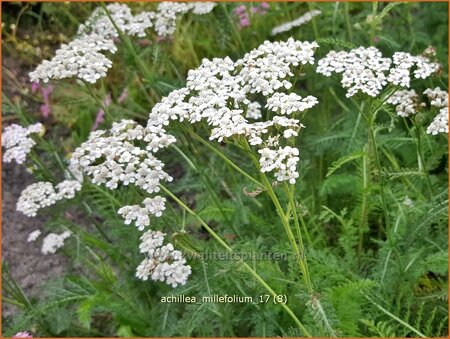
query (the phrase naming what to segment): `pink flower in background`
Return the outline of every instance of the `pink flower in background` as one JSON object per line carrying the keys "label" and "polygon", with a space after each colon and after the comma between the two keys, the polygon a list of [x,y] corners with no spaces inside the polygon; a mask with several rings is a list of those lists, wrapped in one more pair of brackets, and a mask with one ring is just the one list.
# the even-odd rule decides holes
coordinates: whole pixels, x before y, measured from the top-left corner
{"label": "pink flower in background", "polygon": [[15,334],[15,335],[11,337],[13,338],[33,338],[32,334],[31,336],[27,331],[23,332],[19,332]]}
{"label": "pink flower in background", "polygon": [[49,116],[51,112],[51,107],[47,104],[45,104],[40,106],[40,111],[43,118],[47,119]]}
{"label": "pink flower in background", "polygon": [[[92,127],[92,130],[96,130],[103,121],[104,121],[105,113],[103,108],[100,108],[96,115],[96,118],[94,123]],[[112,94],[108,93],[103,100],[103,103],[104,107],[108,107],[111,103],[112,102],[111,95]]]}
{"label": "pink flower in background", "polygon": [[251,8],[251,11],[256,14],[263,15],[267,14],[268,10],[270,7],[270,6],[267,2],[263,2],[257,6]]}
{"label": "pink flower in background", "polygon": [[46,86],[48,87],[41,87],[41,93],[43,97],[44,101],[48,101],[53,91],[53,86],[51,85]]}
{"label": "pink flower in background", "polygon": [[41,86],[39,82],[32,82],[31,85],[31,91],[33,94],[37,92],[40,88]]}
{"label": "pink flower in background", "polygon": [[125,101],[128,96],[129,92],[128,94],[128,88],[125,88],[120,95],[118,99],[117,98],[118,103],[121,103]]}
{"label": "pink flower in background", "polygon": [[40,83],[36,82],[32,82],[31,85],[31,93],[35,93],[39,91],[42,97],[44,103],[40,107],[40,111],[43,118],[47,119],[51,112],[51,95],[53,91],[53,86],[49,85],[46,87],[41,86]]}
{"label": "pink flower in background", "polygon": [[48,87],[41,87],[41,94],[43,98],[44,104],[40,106],[40,110],[42,115],[44,118],[48,118],[49,114],[51,113],[50,98],[51,95],[53,91],[53,86],[51,85],[46,86]]}
{"label": "pink flower in background", "polygon": [[250,19],[248,15],[244,16],[243,15],[240,19],[239,23],[241,28],[247,27],[250,26]]}
{"label": "pink flower in background", "polygon": [[245,5],[241,5],[239,6],[234,9],[234,13],[239,16],[240,15],[245,13],[246,12],[246,8]]}
{"label": "pink flower in background", "polygon": [[239,24],[241,29],[245,27],[251,26],[250,25],[250,18],[245,5],[240,5],[233,10],[234,14],[239,18]]}
{"label": "pink flower in background", "polygon": [[[241,29],[247,27],[249,27],[251,23],[249,13],[245,5],[240,5],[233,10],[234,14],[238,17],[239,21],[239,25]],[[250,8],[250,12],[260,15],[265,15],[270,7],[270,5],[266,2],[264,2],[256,6]]]}

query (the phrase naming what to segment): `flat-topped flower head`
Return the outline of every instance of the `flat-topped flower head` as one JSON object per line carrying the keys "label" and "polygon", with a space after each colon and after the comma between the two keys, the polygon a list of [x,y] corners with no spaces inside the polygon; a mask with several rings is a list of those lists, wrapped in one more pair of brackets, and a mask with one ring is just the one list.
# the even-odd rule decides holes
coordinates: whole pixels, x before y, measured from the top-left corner
{"label": "flat-topped flower head", "polygon": [[308,96],[304,98],[295,93],[290,93],[289,95],[284,93],[275,93],[269,98],[268,98],[266,106],[271,110],[279,113],[289,115],[298,112],[302,112],[315,106],[318,102],[317,98],[312,96]]}
{"label": "flat-topped flower head", "polygon": [[347,51],[331,51],[322,59],[318,61],[318,66],[316,71],[326,76],[330,76],[334,73],[342,74],[341,85],[347,89],[346,97],[351,97],[357,93],[361,92],[373,97],[378,96],[385,86],[389,83],[409,88],[410,84],[410,75],[412,68],[414,77],[424,79],[437,72],[440,67],[438,63],[433,62],[425,56],[413,56],[408,53],[401,52],[397,52],[390,58],[383,57],[381,52],[375,47],[360,47]]}
{"label": "flat-topped flower head", "polygon": [[145,253],[146,257],[137,268],[136,275],[139,279],[146,281],[150,276],[151,280],[164,282],[169,285],[175,288],[179,285],[185,285],[189,276],[191,273],[191,267],[186,264],[186,260],[179,250],[175,250],[173,245],[170,243],[163,245],[165,234],[159,231],[146,231],[141,238],[141,243],[139,247],[141,253]]}
{"label": "flat-topped flower head", "polygon": [[43,241],[41,252],[44,254],[54,254],[60,248],[64,246],[65,240],[71,236],[71,232],[70,231],[66,231],[60,234],[50,233],[43,239]]}
{"label": "flat-topped flower head", "polygon": [[77,78],[93,84],[99,79],[106,76],[108,69],[112,67],[112,61],[105,56],[103,52],[114,53],[118,50],[114,43],[119,36],[119,29],[123,35],[131,36],[146,37],[149,28],[154,28],[157,34],[161,36],[172,35],[175,31],[177,17],[190,11],[196,14],[204,14],[210,12],[214,7],[215,3],[186,3],[164,2],[159,4],[156,12],[146,11],[133,15],[130,8],[125,4],[113,3],[106,6],[107,15],[103,7],[96,8],[88,19],[78,27],[78,36],[68,44],[63,44],[52,59],[43,61],[36,69],[29,74],[31,81],[36,82],[42,81],[47,82],[53,79]]}
{"label": "flat-topped flower head", "polygon": [[[173,179],[163,170],[164,164],[151,153],[168,146],[176,140],[173,136],[166,134],[162,128],[153,126],[144,127],[131,120],[123,120],[114,124],[109,131],[101,130],[95,131],[90,135],[89,139],[73,152],[71,160],[72,166],[77,167],[84,174],[90,177],[94,184],[103,184],[110,189],[116,189],[120,184],[127,185],[132,184],[143,189],[149,193],[158,192],[160,181],[169,181]],[[139,141],[147,141],[145,149]]]}
{"label": "flat-topped flower head", "polygon": [[412,115],[416,113],[419,107],[418,101],[418,97],[417,93],[413,90],[399,90],[389,97],[386,102],[395,106],[396,106],[396,111],[398,115],[402,117],[406,117]]}
{"label": "flat-topped flower head", "polygon": [[17,210],[30,217],[35,217],[39,209],[45,208],[53,205],[61,200],[74,199],[76,192],[81,191],[81,183],[76,180],[65,180],[58,184],[54,187],[52,183],[48,182],[38,182],[30,185],[22,191],[17,203],[16,208]]}
{"label": "flat-topped flower head", "polygon": [[31,150],[37,143],[31,138],[30,134],[41,134],[45,131],[44,127],[41,123],[37,123],[27,127],[23,127],[19,125],[15,124],[10,125],[5,128],[2,134],[2,145],[5,149],[3,156],[3,161],[7,163],[14,161],[18,164],[24,163],[28,154]]}
{"label": "flat-topped flower head", "polygon": [[441,108],[449,107],[448,106],[448,92],[440,89],[441,88],[437,87],[433,89],[429,88],[424,91],[424,93],[428,98],[430,101],[430,105],[434,107]]}
{"label": "flat-topped flower head", "polygon": [[324,58],[318,61],[318,66],[316,71],[326,76],[331,76],[332,73],[342,74],[342,78],[341,83],[344,88],[348,89],[346,96],[350,97],[354,95],[359,91],[373,97],[377,96],[387,83],[387,79],[386,72],[390,69],[391,61],[389,58],[384,58],[379,50],[374,47],[359,47],[348,52],[342,51],[338,52],[334,51],[330,51]]}
{"label": "flat-topped flower head", "polygon": [[[246,54],[241,60],[234,61],[227,57],[204,60],[198,69],[189,71],[185,87],[174,91],[154,106],[149,116],[148,127],[155,126],[165,127],[173,120],[194,122],[205,121],[211,128],[210,140],[225,141],[234,137],[245,137],[252,146],[271,147],[271,143],[265,142],[275,134],[283,136],[283,140],[296,137],[303,126],[298,119],[290,119],[276,114],[293,115],[304,111],[319,103],[314,96],[301,97],[300,95],[283,93],[293,87],[292,79],[296,72],[295,68],[314,63],[314,52],[318,45],[314,42],[301,42],[291,38],[286,41],[276,42],[265,41],[262,45]],[[292,183],[297,176],[292,172],[280,171],[275,175],[279,181],[288,180]],[[248,121],[262,118],[261,109],[264,105],[271,110],[267,121]],[[255,101],[256,96],[262,96],[262,100]],[[284,153],[279,154],[284,157]]]}
{"label": "flat-topped flower head", "polygon": [[117,49],[113,41],[105,38],[102,36],[94,33],[89,35],[84,35],[74,40],[68,44],[63,44],[51,60],[47,60],[40,64],[34,71],[29,74],[31,81],[36,82],[42,81],[47,82],[52,79],[62,79],[75,77],[90,83],[94,83],[99,79],[106,76],[107,70],[112,67],[112,61],[108,59],[105,55],[100,52],[107,51],[111,53],[115,53]]}
{"label": "flat-topped flower head", "polygon": [[165,209],[165,203],[166,199],[157,195],[156,197],[152,198],[146,198],[142,203],[143,207],[139,205],[131,205],[122,207],[118,210],[118,214],[123,216],[125,220],[125,224],[129,224],[134,221],[137,228],[142,231],[145,227],[150,225],[150,215],[154,215],[156,217],[160,217]]}
{"label": "flat-topped flower head", "polygon": [[424,93],[430,101],[431,106],[439,108],[439,112],[436,116],[432,122],[427,128],[427,133],[429,134],[436,135],[442,133],[448,133],[448,92],[440,89],[441,88],[437,87],[433,89],[430,88],[425,90]]}

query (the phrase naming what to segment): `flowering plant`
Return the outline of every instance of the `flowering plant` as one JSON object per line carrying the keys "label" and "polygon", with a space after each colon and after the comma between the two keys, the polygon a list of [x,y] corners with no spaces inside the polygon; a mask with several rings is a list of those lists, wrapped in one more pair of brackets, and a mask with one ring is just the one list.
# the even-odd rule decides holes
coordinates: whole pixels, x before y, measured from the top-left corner
{"label": "flowering plant", "polygon": [[[7,269],[5,275],[7,298],[39,324],[35,332],[43,335],[194,336],[278,335],[295,336],[430,336],[444,333],[447,315],[435,293],[445,293],[445,211],[447,183],[445,159],[448,128],[448,94],[443,88],[446,71],[438,47],[375,44],[376,37],[399,40],[385,22],[414,5],[375,4],[355,4],[358,15],[353,18],[348,5],[335,4],[333,16],[327,4],[260,4],[252,6],[202,2],[154,4],[100,4],[78,28],[76,36],[28,73],[34,90],[50,81],[52,100],[45,96],[46,115],[41,123],[30,123],[29,115],[11,101],[9,107],[23,122],[5,127],[2,137],[4,163],[26,164],[37,180],[24,188],[17,198],[16,210],[27,217],[51,216],[49,224],[30,230],[23,241],[34,247],[39,244],[43,256],[66,254],[74,267],[52,289],[53,295],[31,302]],[[335,33],[343,24],[342,39],[324,37],[328,29],[316,24],[321,20],[330,24]],[[73,129],[70,138],[49,122],[71,121],[63,130]],[[353,27],[367,27],[371,34],[354,37]],[[272,251],[287,260],[259,260]],[[202,317],[212,321],[213,327],[201,330]],[[224,254],[224,260],[209,260],[207,253]],[[178,297],[183,303],[166,304],[167,296]],[[65,323],[47,309],[62,310]],[[247,300],[241,304],[221,303],[216,300]],[[61,106],[74,120],[59,117]],[[422,289],[424,279],[433,286],[431,291]],[[75,103],[69,105],[67,95],[75,96]],[[421,11],[437,5],[420,4]],[[110,325],[99,326],[106,316]],[[11,334],[22,330],[13,324]],[[266,19],[271,29],[261,28]],[[409,31],[418,29],[410,22]],[[254,41],[245,37],[255,33]]]}

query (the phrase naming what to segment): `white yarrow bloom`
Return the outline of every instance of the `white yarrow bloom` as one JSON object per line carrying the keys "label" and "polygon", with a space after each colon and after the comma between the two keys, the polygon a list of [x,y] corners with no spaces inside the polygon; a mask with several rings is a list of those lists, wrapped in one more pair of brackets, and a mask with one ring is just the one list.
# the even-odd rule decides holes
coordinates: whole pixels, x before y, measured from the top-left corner
{"label": "white yarrow bloom", "polygon": [[40,230],[36,230],[32,232],[28,235],[27,240],[27,242],[33,242],[37,240],[41,234],[41,231]]}
{"label": "white yarrow bloom", "polygon": [[426,131],[428,135],[429,134],[436,135],[440,133],[447,133],[448,135],[448,107],[445,107],[440,110],[438,114],[434,119],[432,123],[428,126]]}
{"label": "white yarrow bloom", "polygon": [[64,243],[67,238],[71,236],[71,232],[70,231],[66,231],[60,234],[50,233],[44,238],[42,246],[41,251],[44,255],[50,254],[54,254],[60,248],[64,246]]}
{"label": "white yarrow bloom", "polygon": [[448,92],[441,90],[438,86],[434,89],[430,88],[425,90],[424,93],[428,97],[430,101],[430,105],[434,107],[440,108],[439,112],[432,122],[427,128],[427,133],[429,134],[436,135],[440,133],[448,133]]}
{"label": "white yarrow bloom", "polygon": [[261,172],[269,172],[274,171],[276,177],[278,181],[288,181],[292,184],[294,184],[299,175],[296,168],[297,163],[299,160],[299,153],[298,149],[287,146],[286,147],[275,150],[269,148],[265,148],[258,151],[261,155],[261,157],[259,161],[261,166]]}
{"label": "white yarrow bloom", "polygon": [[35,217],[39,209],[48,207],[64,199],[72,199],[79,190],[81,190],[81,183],[75,180],[66,180],[56,185],[56,190],[52,183],[48,182],[38,182],[30,185],[22,191],[21,195],[18,200],[16,207],[17,210],[30,217]]}
{"label": "white yarrow bloom", "polygon": [[342,74],[341,85],[348,90],[346,96],[350,97],[359,92],[375,97],[380,94],[381,90],[389,83],[405,87],[409,87],[410,83],[410,74],[411,70],[415,65],[416,69],[413,72],[415,78],[420,78],[424,79],[437,72],[440,67],[438,63],[431,62],[426,56],[413,56],[408,53],[400,52],[396,52],[392,58],[384,58],[379,50],[374,47],[359,47],[348,52],[342,51],[341,52],[331,51],[322,59],[318,61],[318,66],[316,71],[326,76],[331,76],[332,73]]}
{"label": "white yarrow bloom", "polygon": [[396,111],[398,115],[402,117],[406,117],[414,114],[417,112],[418,104],[418,96],[415,91],[411,89],[412,90],[400,90],[396,92],[387,99],[386,102],[395,106],[396,106]]}
{"label": "white yarrow bloom", "polygon": [[289,115],[293,113],[300,112],[304,111],[311,108],[318,103],[318,99],[313,96],[307,96],[305,99],[295,93],[286,94],[277,92],[267,99],[266,107],[273,111],[278,112],[284,115],[286,114]]}
{"label": "white yarrow bloom", "polygon": [[307,12],[301,16],[294,20],[289,22],[284,23],[272,29],[271,35],[276,35],[283,32],[289,31],[294,28],[302,25],[312,20],[312,18],[316,16],[321,14],[321,10],[313,10]]}
{"label": "white yarrow bloom", "polygon": [[257,102],[252,102],[248,104],[246,118],[251,119],[258,119],[262,118],[261,107],[261,105]]}
{"label": "white yarrow bloom", "polygon": [[[314,52],[318,45],[314,42],[301,42],[291,38],[283,42],[265,42],[257,48],[249,52],[241,59],[234,62],[229,57],[203,60],[199,68],[188,72],[186,87],[174,91],[154,106],[149,116],[147,128],[156,126],[164,128],[173,120],[183,121],[187,120],[192,123],[204,120],[211,126],[210,140],[225,141],[232,137],[244,136],[252,146],[279,147],[279,137],[276,145],[268,142],[274,132],[279,133],[285,138],[295,137],[302,126],[298,120],[276,115],[269,121],[250,122],[246,119],[262,118],[261,104],[253,99],[255,95],[261,95],[267,100],[267,104],[275,113],[286,114],[305,111],[318,103],[314,96],[301,97],[295,94],[288,95],[281,91],[292,88],[293,68],[314,63]],[[289,169],[286,171],[278,169],[277,179],[293,182],[298,175]],[[296,158],[275,151],[275,154],[285,158]],[[290,167],[296,161],[290,160]]]}
{"label": "white yarrow bloom", "polygon": [[[120,183],[124,185],[132,184],[143,189],[149,193],[158,192],[160,181],[169,181],[173,179],[163,170],[164,164],[151,153],[168,146],[176,140],[173,136],[167,135],[163,128],[151,126],[146,128],[131,120],[123,120],[114,124],[109,131],[99,130],[92,132],[87,141],[78,147],[72,154],[71,163],[80,169],[82,173],[90,177],[92,182],[99,185],[103,184],[110,189],[116,189]],[[146,149],[141,148],[137,143],[139,141],[147,141]]]}
{"label": "white yarrow bloom", "polygon": [[86,22],[78,26],[78,37],[67,44],[63,44],[52,59],[43,61],[34,71],[29,74],[31,81],[40,81],[47,82],[53,79],[77,78],[93,84],[99,79],[105,77],[108,69],[112,67],[112,61],[105,56],[103,52],[116,53],[115,40],[119,37],[119,33],[111,21],[112,19],[119,30],[125,35],[132,36],[145,37],[148,28],[154,28],[159,36],[166,36],[175,33],[177,16],[184,14],[191,10],[196,14],[204,14],[210,12],[216,4],[212,3],[186,3],[164,2],[159,4],[157,12],[143,12],[133,15],[130,8],[125,4],[114,3],[106,5],[106,9],[111,17],[110,19],[102,7],[96,8]]}
{"label": "white yarrow bloom", "polygon": [[43,61],[34,71],[29,74],[31,81],[36,82],[42,81],[47,82],[52,79],[61,79],[75,77],[90,83],[94,83],[99,79],[106,76],[107,70],[112,67],[112,61],[101,53],[103,51],[108,51],[114,54],[117,50],[113,40],[106,39],[100,35],[95,33],[88,35],[84,35],[74,40],[68,44],[63,44],[60,49],[56,51],[56,55],[50,60]]}
{"label": "white yarrow bloom", "polygon": [[448,92],[440,89],[441,88],[437,87],[434,89],[429,88],[424,91],[424,94],[427,95],[427,96],[430,101],[430,105],[439,108],[443,108],[448,107]]}
{"label": "white yarrow bloom", "polygon": [[348,52],[342,51],[338,52],[334,51],[330,51],[324,58],[318,61],[318,66],[316,71],[326,76],[331,76],[332,73],[342,74],[342,78],[341,83],[344,88],[348,89],[346,96],[350,97],[354,95],[358,92],[362,92],[370,96],[374,97],[378,95],[382,89],[387,83],[387,77],[385,73],[390,69],[391,63],[391,59],[387,58],[383,58],[381,53],[376,47],[359,47]]}
{"label": "white yarrow bloom", "polygon": [[44,133],[45,130],[43,125],[41,123],[37,123],[27,127],[23,127],[19,125],[15,124],[6,127],[2,134],[2,145],[5,149],[5,152],[3,154],[3,162],[9,163],[14,160],[17,164],[21,164],[25,162],[27,155],[36,144],[36,143],[30,136],[30,134],[39,134]]}
{"label": "white yarrow bloom", "polygon": [[180,251],[174,249],[173,245],[170,243],[163,245],[164,238],[165,234],[159,231],[150,231],[145,232],[141,238],[141,243],[139,247],[141,253],[145,253],[147,257],[141,262],[136,271],[136,276],[140,279],[146,281],[150,276],[151,280],[164,282],[174,288],[180,285],[185,285],[189,276],[191,273],[191,267],[186,265],[186,261]]}
{"label": "white yarrow bloom", "polygon": [[125,220],[125,224],[130,224],[134,221],[136,226],[141,232],[145,227],[150,225],[150,215],[154,215],[156,217],[160,217],[165,209],[165,203],[166,199],[157,195],[156,197],[152,198],[148,198],[144,199],[143,203],[144,207],[137,205],[124,206],[118,210],[118,214],[122,216]]}
{"label": "white yarrow bloom", "polygon": [[158,5],[156,19],[154,24],[156,33],[160,36],[167,36],[171,35],[175,32],[176,28],[176,21],[178,17],[190,11],[191,11],[195,14],[200,14],[198,15],[206,14],[212,11],[215,6],[215,2],[187,2],[183,3],[175,2],[163,2]]}
{"label": "white yarrow bloom", "polygon": [[430,76],[438,71],[440,67],[439,63],[431,62],[428,57],[422,56],[412,56],[411,54],[403,52],[395,52],[392,58],[394,67],[392,67],[388,76],[388,81],[395,85],[399,85],[403,87],[410,87],[410,70],[415,66],[417,67],[413,72],[415,78],[419,78],[424,79]]}

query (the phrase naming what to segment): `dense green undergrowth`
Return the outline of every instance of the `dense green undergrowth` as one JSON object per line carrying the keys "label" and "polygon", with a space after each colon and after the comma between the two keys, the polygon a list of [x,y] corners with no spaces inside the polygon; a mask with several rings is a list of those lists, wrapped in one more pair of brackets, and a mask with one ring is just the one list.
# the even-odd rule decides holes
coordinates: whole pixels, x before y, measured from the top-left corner
{"label": "dense green undergrowth", "polygon": [[[150,110],[171,91],[185,86],[188,70],[199,67],[203,58],[229,57],[235,61],[267,40],[316,41],[320,47],[315,51],[316,64],[303,66],[293,89],[302,95],[314,95],[320,103],[298,117],[305,126],[293,143],[300,151],[296,185],[270,183],[262,189],[241,172],[263,182],[264,178],[250,159],[243,138],[208,143],[208,125],[204,122],[193,125],[174,122],[169,129],[178,142],[158,153],[173,181],[165,186],[194,212],[181,208],[168,194],[164,216],[152,219],[150,228],[164,231],[172,244],[183,252],[193,270],[186,285],[173,288],[161,282],[136,280],[135,271],[143,256],[136,250],[141,232],[132,225],[127,225],[117,212],[124,205],[139,204],[145,195],[138,187],[121,186],[113,191],[86,180],[76,197],[40,212],[50,216],[42,231],[70,230],[72,235],[60,251],[70,259],[64,277],[49,277],[40,296],[26,296],[8,272],[8,262],[3,263],[3,303],[12,303],[19,311],[16,316],[2,319],[4,336],[27,330],[38,336],[52,337],[101,336],[141,337],[166,336],[230,337],[239,336],[433,337],[448,336],[448,199],[447,134],[429,135],[425,131],[438,110],[428,106],[412,117],[398,117],[394,106],[385,103],[387,95],[372,98],[360,93],[348,99],[337,75],[328,78],[314,71],[318,60],[332,50],[348,50],[360,46],[375,46],[389,57],[399,50],[418,56],[431,44],[442,67],[436,76],[411,82],[419,94],[428,88],[448,89],[447,3],[271,3],[264,15],[249,11],[259,3],[246,3],[251,25],[242,28],[234,11],[239,3],[218,3],[211,13],[200,15],[187,14],[178,20],[174,36],[158,42],[153,34],[118,42],[109,74],[92,85],[71,79],[52,81],[51,114],[45,119],[38,111],[43,99],[31,91],[30,84],[21,82],[17,72],[31,72],[44,58],[51,58],[59,42],[70,40],[98,3],[49,3],[3,6],[3,60],[14,59],[17,64],[3,62],[3,121],[27,125],[41,120],[46,129],[27,162],[37,179],[57,183],[63,179],[67,158],[90,134],[105,97],[110,94],[111,103],[98,129],[107,129],[119,119],[133,119],[145,126]],[[272,37],[271,28],[313,9],[323,12],[309,23]],[[254,302],[229,303],[201,302],[203,296],[250,296]],[[202,221],[244,259],[216,256],[228,252],[206,228]],[[198,302],[161,302],[162,298],[172,296],[195,296]],[[286,221],[302,250],[296,254],[283,226]],[[136,12],[155,8],[155,4],[134,3],[129,6]],[[275,300],[250,268],[281,297]],[[283,308],[284,300],[302,326]],[[274,204],[272,190],[279,200],[281,211]],[[281,255],[274,259],[260,258],[271,253]],[[269,111],[263,110],[263,120],[269,119]],[[128,97],[119,102],[125,89]]]}

